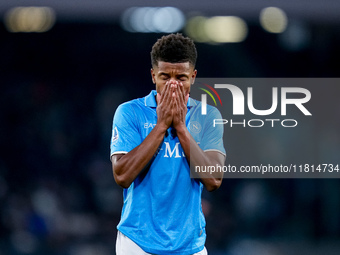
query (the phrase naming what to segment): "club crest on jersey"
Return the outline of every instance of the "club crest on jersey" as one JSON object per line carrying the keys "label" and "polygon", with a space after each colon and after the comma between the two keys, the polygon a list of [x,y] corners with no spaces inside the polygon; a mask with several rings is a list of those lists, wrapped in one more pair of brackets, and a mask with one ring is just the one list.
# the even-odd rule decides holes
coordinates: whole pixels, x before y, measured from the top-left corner
{"label": "club crest on jersey", "polygon": [[197,121],[190,121],[190,131],[194,133],[200,133],[202,128],[200,123]]}
{"label": "club crest on jersey", "polygon": [[117,141],[119,136],[118,134],[118,130],[116,126],[113,130],[112,134],[112,138],[111,142],[113,143]]}

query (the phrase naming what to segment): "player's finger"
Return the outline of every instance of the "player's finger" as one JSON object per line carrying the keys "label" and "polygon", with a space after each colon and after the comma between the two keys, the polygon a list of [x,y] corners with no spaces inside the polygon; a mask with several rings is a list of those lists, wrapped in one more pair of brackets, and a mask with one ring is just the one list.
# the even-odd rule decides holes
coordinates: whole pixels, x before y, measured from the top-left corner
{"label": "player's finger", "polygon": [[185,106],[187,104],[189,97],[189,92],[185,90],[184,85],[183,86],[183,91],[182,89],[183,93],[183,98],[184,102],[183,102]]}
{"label": "player's finger", "polygon": [[158,94],[157,92],[156,101],[158,105],[160,104],[162,100],[161,101],[161,96],[159,92]]}
{"label": "player's finger", "polygon": [[[182,86],[183,100],[186,100],[185,99],[185,97],[186,93],[183,83]],[[185,102],[186,101],[184,101],[184,102]]]}
{"label": "player's finger", "polygon": [[167,81],[163,89],[162,94],[162,102],[167,102],[168,100],[170,88],[170,83],[168,82]]}
{"label": "player's finger", "polygon": [[185,103],[185,94],[184,87],[182,83],[180,83],[179,90],[179,101],[180,105],[184,105]]}
{"label": "player's finger", "polygon": [[175,95],[175,90],[177,89],[177,85],[176,81],[172,81],[171,84],[171,90],[172,94],[171,92],[173,98]]}
{"label": "player's finger", "polygon": [[174,91],[172,97],[171,95],[171,102],[170,107],[172,110],[172,114],[174,115],[177,111],[177,103],[176,96],[173,96],[174,95],[178,92]]}
{"label": "player's finger", "polygon": [[176,110],[179,111],[180,111],[181,102],[180,97],[180,89],[177,89],[176,92],[176,98],[175,96],[176,101],[176,105],[174,106],[176,106]]}
{"label": "player's finger", "polygon": [[173,114],[174,112],[176,101],[174,97],[173,98],[173,93],[176,93],[171,91],[169,98],[169,103],[167,104],[171,110]]}
{"label": "player's finger", "polygon": [[171,96],[174,90],[174,85],[172,81],[170,81],[168,87],[169,85],[169,89],[168,93],[171,98]]}
{"label": "player's finger", "polygon": [[167,83],[168,83],[167,81],[162,89],[162,91],[160,93],[162,97],[164,97],[164,93],[166,89]]}
{"label": "player's finger", "polygon": [[171,83],[169,83],[167,93],[167,97],[165,103],[166,106],[169,106],[171,103],[173,95],[173,89],[174,89]]}

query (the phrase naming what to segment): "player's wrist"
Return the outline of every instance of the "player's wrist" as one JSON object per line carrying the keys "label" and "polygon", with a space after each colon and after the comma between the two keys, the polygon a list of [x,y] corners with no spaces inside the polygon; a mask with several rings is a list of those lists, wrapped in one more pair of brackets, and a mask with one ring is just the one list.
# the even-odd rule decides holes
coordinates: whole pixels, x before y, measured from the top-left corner
{"label": "player's wrist", "polygon": [[180,123],[182,124],[179,124],[173,127],[176,129],[177,134],[179,133],[183,133],[185,134],[188,130],[185,124],[184,123]]}
{"label": "player's wrist", "polygon": [[167,130],[169,127],[170,126],[168,126],[164,123],[156,123],[155,127],[153,128],[155,129],[161,133],[164,133],[165,134]]}

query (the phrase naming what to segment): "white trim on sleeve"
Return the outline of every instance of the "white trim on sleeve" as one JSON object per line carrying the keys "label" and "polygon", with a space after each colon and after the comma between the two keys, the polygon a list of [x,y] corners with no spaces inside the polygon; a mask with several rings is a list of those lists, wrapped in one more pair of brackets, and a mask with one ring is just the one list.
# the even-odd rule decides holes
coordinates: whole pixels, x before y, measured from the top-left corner
{"label": "white trim on sleeve", "polygon": [[213,151],[214,151],[218,152],[224,156],[226,156],[226,154],[219,150],[215,149],[206,149],[208,150],[204,150],[204,152]]}
{"label": "white trim on sleeve", "polygon": [[126,154],[129,152],[125,151],[116,151],[118,152],[111,153],[110,157],[110,161],[113,155],[122,154]]}

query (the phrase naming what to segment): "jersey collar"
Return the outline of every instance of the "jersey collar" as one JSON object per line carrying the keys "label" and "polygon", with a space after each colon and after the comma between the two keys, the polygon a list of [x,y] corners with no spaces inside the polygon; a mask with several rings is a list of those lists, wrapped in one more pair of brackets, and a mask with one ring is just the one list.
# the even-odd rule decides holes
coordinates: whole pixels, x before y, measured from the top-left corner
{"label": "jersey collar", "polygon": [[[157,93],[156,90],[152,90],[144,99],[145,103],[145,106],[155,108],[157,107],[156,97]],[[193,99],[189,97],[189,99],[187,103],[187,107],[190,108],[196,105],[197,104],[194,99]]]}

